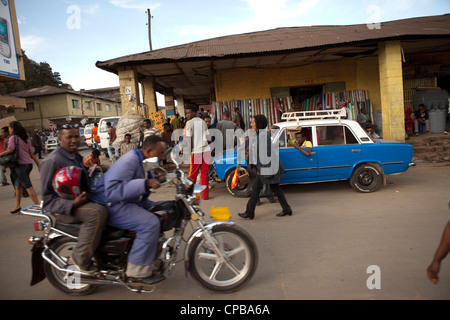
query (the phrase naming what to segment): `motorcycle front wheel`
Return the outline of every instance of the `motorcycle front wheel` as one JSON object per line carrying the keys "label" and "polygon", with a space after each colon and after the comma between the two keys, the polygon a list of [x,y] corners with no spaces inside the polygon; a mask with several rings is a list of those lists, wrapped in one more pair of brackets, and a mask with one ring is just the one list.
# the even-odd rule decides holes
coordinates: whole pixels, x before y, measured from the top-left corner
{"label": "motorcycle front wheel", "polygon": [[[84,296],[89,294],[96,290],[98,286],[87,284],[82,284],[80,276],[74,273],[60,271],[50,264],[49,262],[45,261],[44,264],[44,272],[49,282],[56,288],[69,295],[76,296]],[[60,267],[62,268],[68,265],[69,259],[72,255],[74,249],[77,244],[76,240],[66,237],[58,237],[52,241],[52,242],[49,246],[52,251],[62,259],[62,260],[52,256],[52,261]]]}
{"label": "motorcycle front wheel", "polygon": [[189,266],[191,275],[197,281],[204,287],[217,292],[226,293],[236,291],[247,283],[252,277],[256,270],[258,262],[258,255],[257,248],[251,236],[243,229],[235,225],[231,226],[226,224],[213,227],[211,234],[219,251],[223,256],[219,257],[213,248],[204,237],[195,238],[191,244],[190,255],[190,262]]}

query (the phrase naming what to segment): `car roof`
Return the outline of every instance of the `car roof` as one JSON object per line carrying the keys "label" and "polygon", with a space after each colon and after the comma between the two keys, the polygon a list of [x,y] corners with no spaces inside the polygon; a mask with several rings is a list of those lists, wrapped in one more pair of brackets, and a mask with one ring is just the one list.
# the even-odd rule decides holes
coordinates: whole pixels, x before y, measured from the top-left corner
{"label": "car roof", "polygon": [[307,111],[284,113],[282,116],[282,122],[275,123],[273,126],[277,126],[281,129],[286,128],[288,129],[293,128],[297,128],[313,126],[340,125],[345,125],[350,127],[361,143],[373,143],[373,140],[368,135],[366,131],[361,127],[359,123],[353,120],[344,119],[343,117],[346,117],[346,113],[345,109],[339,109],[337,110],[323,110]]}

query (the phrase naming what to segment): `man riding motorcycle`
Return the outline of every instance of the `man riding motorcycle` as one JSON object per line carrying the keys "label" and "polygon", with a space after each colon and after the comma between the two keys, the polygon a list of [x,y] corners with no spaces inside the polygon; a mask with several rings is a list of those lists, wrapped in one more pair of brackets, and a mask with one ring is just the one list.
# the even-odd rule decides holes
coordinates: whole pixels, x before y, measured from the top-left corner
{"label": "man riding motorcycle", "polygon": [[[43,209],[52,213],[60,221],[64,223],[77,223],[82,222],[78,237],[78,243],[72,255],[73,262],[77,265],[82,272],[89,273],[94,273],[96,269],[92,262],[92,258],[102,237],[102,233],[106,225],[108,213],[105,207],[90,200],[86,189],[78,195],[70,197],[66,190],[61,192],[66,194],[64,196],[54,188],[53,181],[54,176],[61,168],[69,166],[79,167],[80,174],[86,174],[82,156],[77,152],[81,139],[78,125],[69,123],[62,126],[58,137],[59,144],[58,148],[45,158],[42,162],[40,167],[41,179],[41,185],[43,201]],[[73,173],[69,172],[64,174],[70,175]],[[85,181],[88,184],[87,177]]]}
{"label": "man riding motorcycle", "polygon": [[103,176],[97,186],[94,200],[106,204],[109,212],[109,219],[108,224],[121,229],[125,229],[136,232],[136,237],[129,253],[126,274],[130,285],[143,286],[153,286],[162,282],[166,279],[161,275],[152,274],[152,263],[156,254],[160,232],[160,221],[149,209],[155,205],[149,200],[150,190],[159,188],[162,184],[151,171],[145,172],[141,161],[148,158],[157,157],[161,160],[165,160],[166,145],[160,135],[152,135],[145,139],[141,148],[132,150],[119,158]]}

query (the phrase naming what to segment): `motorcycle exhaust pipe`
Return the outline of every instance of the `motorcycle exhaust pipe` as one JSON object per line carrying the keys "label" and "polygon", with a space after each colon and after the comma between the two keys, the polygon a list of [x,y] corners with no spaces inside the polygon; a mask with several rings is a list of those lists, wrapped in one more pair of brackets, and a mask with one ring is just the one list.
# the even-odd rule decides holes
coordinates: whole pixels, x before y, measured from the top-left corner
{"label": "motorcycle exhaust pipe", "polygon": [[[109,284],[116,285],[123,285],[128,289],[133,292],[142,293],[151,293],[155,291],[155,287],[149,290],[147,289],[145,290],[141,288],[137,289],[132,287],[127,283],[115,275],[115,279],[102,279],[96,278],[96,274],[89,274],[82,272],[77,268],[67,268],[68,264],[58,255],[54,251],[47,247],[42,253],[43,259],[49,263],[53,267],[59,271],[65,273],[78,274],[87,278],[82,278],[82,284],[99,285]],[[61,267],[47,255],[49,253],[60,263],[65,267]],[[103,274],[106,277],[112,275]]]}

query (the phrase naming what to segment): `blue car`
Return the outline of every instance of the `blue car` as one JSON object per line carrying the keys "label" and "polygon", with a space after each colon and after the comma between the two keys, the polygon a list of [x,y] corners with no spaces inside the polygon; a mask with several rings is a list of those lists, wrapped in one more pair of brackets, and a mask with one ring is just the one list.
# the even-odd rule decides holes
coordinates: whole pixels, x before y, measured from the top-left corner
{"label": "blue car", "polygon": [[[279,184],[309,183],[348,180],[353,188],[357,191],[366,193],[376,191],[382,184],[386,184],[386,175],[403,173],[412,165],[413,148],[410,144],[374,139],[355,121],[343,119],[346,111],[342,110],[301,112],[285,113],[282,117],[283,121],[271,127],[272,143],[279,145],[279,156],[285,170],[285,175]],[[248,176],[247,165],[243,160],[239,172],[239,182],[235,188],[231,189],[231,181],[237,166],[237,149],[232,152],[227,151],[223,156],[215,158],[214,163],[217,176],[226,183],[228,191],[233,195],[239,197],[247,197],[251,193]],[[306,156],[294,147],[295,134],[300,131],[306,132],[307,140],[312,142],[311,156]]]}

